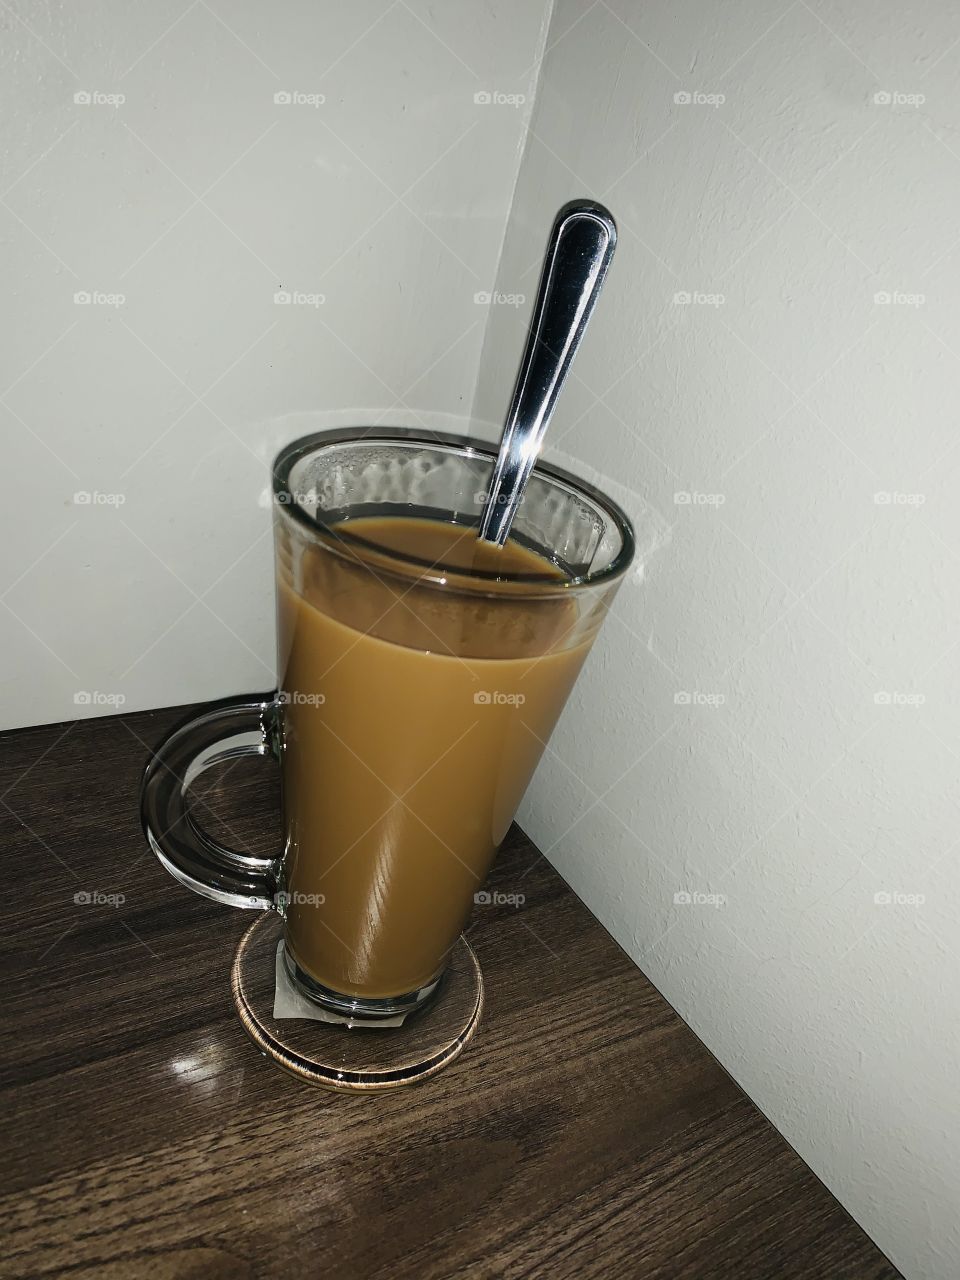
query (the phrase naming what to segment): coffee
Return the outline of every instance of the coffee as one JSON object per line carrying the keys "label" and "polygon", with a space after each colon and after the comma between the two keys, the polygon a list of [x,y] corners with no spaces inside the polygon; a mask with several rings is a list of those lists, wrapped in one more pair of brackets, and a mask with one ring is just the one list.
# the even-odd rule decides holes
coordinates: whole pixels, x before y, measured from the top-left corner
{"label": "coffee", "polygon": [[[512,540],[501,550],[479,542],[473,529],[417,518],[376,517],[350,520],[343,528],[370,543],[423,561],[424,571],[447,579],[441,587],[391,572],[388,557],[322,547],[280,539],[278,558],[278,606],[282,715],[281,754],[289,956],[305,974],[326,988],[354,997],[383,998],[419,990],[440,975],[590,647],[599,617],[584,635],[576,602],[563,592],[561,570]],[[463,571],[510,575],[509,583],[488,582],[482,595]],[[539,587],[516,585],[517,574],[539,575]],[[554,577],[559,589],[543,591],[544,577]]]}

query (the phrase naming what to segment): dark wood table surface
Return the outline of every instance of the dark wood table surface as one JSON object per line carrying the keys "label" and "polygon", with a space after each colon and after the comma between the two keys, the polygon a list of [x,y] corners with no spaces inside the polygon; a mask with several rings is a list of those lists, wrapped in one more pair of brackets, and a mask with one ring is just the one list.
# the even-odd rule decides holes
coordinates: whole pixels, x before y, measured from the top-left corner
{"label": "dark wood table surface", "polygon": [[[148,750],[184,712],[181,708],[0,734],[0,792],[5,835],[2,945],[7,1006],[3,1042],[4,1131],[0,1267],[3,1276],[210,1278],[277,1277],[596,1277],[885,1280],[898,1274],[521,833],[513,830],[491,876],[491,888],[526,895],[524,907],[477,907],[469,935],[485,972],[487,1000],[482,1027],[458,1062],[423,1084],[375,1096],[332,1094],[299,1082],[262,1057],[246,1038],[230,1004],[229,977],[234,947],[253,916],[197,898],[170,879],[144,845],[137,814],[137,784]],[[214,832],[267,853],[277,841],[277,778],[271,764],[248,760],[200,780],[198,800]],[[76,894],[123,897],[123,902],[77,902]]]}

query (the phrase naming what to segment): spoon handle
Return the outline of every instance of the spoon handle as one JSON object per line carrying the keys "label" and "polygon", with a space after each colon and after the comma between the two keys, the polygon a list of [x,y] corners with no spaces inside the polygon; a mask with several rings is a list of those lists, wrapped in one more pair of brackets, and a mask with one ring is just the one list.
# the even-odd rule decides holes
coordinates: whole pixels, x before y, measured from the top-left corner
{"label": "spoon handle", "polygon": [[483,540],[502,546],[506,541],[562,386],[593,310],[616,245],[617,231],[613,217],[603,206],[583,199],[566,204],[559,212],[551,230],[531,322],[482,515],[479,536]]}

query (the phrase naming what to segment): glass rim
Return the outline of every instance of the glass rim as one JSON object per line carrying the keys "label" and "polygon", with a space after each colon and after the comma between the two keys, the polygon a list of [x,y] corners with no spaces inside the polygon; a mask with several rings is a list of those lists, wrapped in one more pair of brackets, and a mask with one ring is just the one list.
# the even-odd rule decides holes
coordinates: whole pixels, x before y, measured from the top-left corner
{"label": "glass rim", "polygon": [[382,565],[416,581],[466,590],[502,589],[506,586],[540,588],[531,595],[562,594],[612,582],[623,576],[635,555],[635,539],[631,522],[620,506],[600,490],[557,465],[537,460],[532,474],[561,483],[594,505],[616,526],[621,538],[621,548],[607,566],[597,571],[560,579],[551,574],[500,573],[445,564],[394,550],[344,528],[337,529],[310,515],[296,499],[289,485],[292,469],[304,456],[329,446],[354,443],[395,443],[444,449],[494,464],[499,445],[471,436],[407,427],[358,426],[310,433],[287,444],[276,455],[272,469],[273,499],[284,514],[335,555],[369,565],[371,556]]}

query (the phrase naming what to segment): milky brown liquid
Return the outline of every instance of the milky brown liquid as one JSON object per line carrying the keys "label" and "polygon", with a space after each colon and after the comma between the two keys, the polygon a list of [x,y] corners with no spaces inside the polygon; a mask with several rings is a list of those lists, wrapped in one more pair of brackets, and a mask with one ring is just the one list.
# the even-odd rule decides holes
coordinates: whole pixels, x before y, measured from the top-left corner
{"label": "milky brown liquid", "polygon": [[[286,848],[287,948],[296,964],[318,983],[339,993],[373,999],[421,989],[441,972],[587,654],[590,638],[569,646],[577,621],[577,604],[567,596],[535,600],[485,598],[388,577],[310,545],[294,554],[280,554],[278,569],[279,646],[284,704],[281,760]],[[548,562],[513,542],[498,551],[461,528],[420,519],[374,518],[349,521],[349,530],[389,548],[448,566],[561,576]]]}

